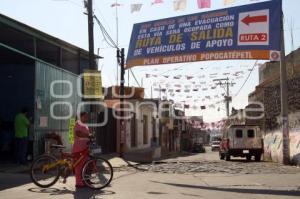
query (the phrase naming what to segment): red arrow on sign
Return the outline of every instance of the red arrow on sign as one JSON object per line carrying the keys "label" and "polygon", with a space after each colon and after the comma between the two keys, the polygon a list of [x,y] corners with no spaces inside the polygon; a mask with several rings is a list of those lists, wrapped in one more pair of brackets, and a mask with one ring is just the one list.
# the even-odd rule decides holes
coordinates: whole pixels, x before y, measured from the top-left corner
{"label": "red arrow on sign", "polygon": [[243,20],[242,18],[242,22],[249,26],[250,23],[256,23],[263,22],[267,22],[267,15],[255,16],[252,17],[250,15],[246,16]]}

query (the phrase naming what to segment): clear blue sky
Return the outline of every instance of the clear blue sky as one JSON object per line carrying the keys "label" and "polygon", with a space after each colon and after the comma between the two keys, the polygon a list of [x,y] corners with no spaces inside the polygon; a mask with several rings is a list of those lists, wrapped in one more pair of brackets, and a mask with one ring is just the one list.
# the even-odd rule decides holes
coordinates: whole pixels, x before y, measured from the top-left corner
{"label": "clear blue sky", "polygon": [[[41,30],[47,33],[88,50],[87,21],[87,17],[82,13],[85,12],[82,0],[0,0],[0,12],[10,17]],[[223,0],[212,0],[212,8],[198,10],[196,0],[187,0],[188,4],[186,11],[173,11],[173,0],[165,0],[164,4],[151,6],[152,0],[117,0],[122,6],[118,8],[119,26],[119,45],[127,50],[133,24],[146,21],[217,9],[224,8]],[[201,62],[185,64],[179,64],[150,67],[137,67],[132,70],[140,83],[144,76],[144,85],[147,89],[147,95],[150,96],[150,85],[155,81],[162,81],[165,79],[145,79],[145,73],[155,74],[178,75],[198,75],[216,73],[222,74],[228,72],[239,71],[241,70],[246,71],[254,65],[255,61],[215,61],[211,62]],[[283,6],[285,17],[285,36],[286,52],[296,49],[300,46],[300,14],[299,10],[300,4],[300,0],[283,0]],[[116,84],[116,69],[115,50],[110,48],[104,41],[99,28],[95,24],[95,47],[100,49],[100,55],[104,56],[104,60],[99,63],[99,68],[102,69],[104,87]],[[116,37],[116,10],[110,6],[116,0],[94,0],[94,9],[95,13],[102,22],[114,40]],[[258,83],[258,70],[256,68],[247,82],[245,86],[238,96],[234,97],[247,75],[246,73],[242,79],[234,80],[235,86],[231,89],[233,97],[233,106],[236,108],[242,108],[247,104],[248,94],[253,91]],[[191,111],[187,113],[191,115],[203,115],[206,121],[214,121],[220,119],[225,116],[225,104],[218,104],[216,107],[203,112],[199,110]],[[130,3],[143,3],[142,11],[130,14]],[[223,93],[224,89],[220,89],[199,93],[199,97],[211,96]],[[251,0],[235,0],[234,6],[252,3]],[[201,100],[194,103],[198,106],[203,105],[207,105],[214,101],[209,100],[202,102]],[[291,45],[291,28],[293,25],[294,45]],[[137,85],[131,76],[130,81],[130,85]],[[179,70],[172,70],[183,65],[185,66]],[[189,82],[182,81],[178,83],[187,85]],[[184,96],[176,99],[180,101],[184,100]],[[259,61],[259,63],[264,63],[264,61]],[[193,105],[193,101],[188,102]],[[220,111],[216,110],[220,107]],[[157,96],[158,93],[153,93]]]}

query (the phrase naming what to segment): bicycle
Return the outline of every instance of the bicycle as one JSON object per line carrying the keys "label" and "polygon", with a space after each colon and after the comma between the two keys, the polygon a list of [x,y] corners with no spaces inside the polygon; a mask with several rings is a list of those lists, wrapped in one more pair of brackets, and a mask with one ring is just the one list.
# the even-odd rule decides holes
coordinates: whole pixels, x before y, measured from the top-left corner
{"label": "bicycle", "polygon": [[85,149],[79,152],[73,154],[62,152],[65,146],[61,145],[52,145],[51,148],[58,149],[60,153],[60,158],[56,158],[55,156],[49,154],[45,154],[38,157],[32,163],[30,172],[30,176],[34,184],[42,188],[47,188],[55,184],[61,176],[63,179],[63,183],[66,183],[66,179],[72,174],[74,174],[74,169],[80,162],[84,161],[85,157],[89,157],[87,161],[85,162],[81,172],[82,180],[86,186],[92,189],[102,189],[109,185],[112,180],[113,176],[113,169],[109,161],[103,158],[98,156],[101,152],[101,148],[96,145],[94,140],[91,137],[88,145]]}

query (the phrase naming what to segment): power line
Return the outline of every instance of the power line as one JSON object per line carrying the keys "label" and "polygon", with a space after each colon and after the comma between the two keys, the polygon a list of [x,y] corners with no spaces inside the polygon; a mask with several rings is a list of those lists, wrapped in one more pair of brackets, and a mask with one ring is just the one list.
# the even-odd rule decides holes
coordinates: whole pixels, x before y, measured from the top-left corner
{"label": "power line", "polygon": [[[98,48],[102,50],[116,48],[113,46],[104,46],[106,47],[102,47]],[[125,44],[123,45],[119,45],[119,47],[127,47],[129,46]]]}
{"label": "power line", "polygon": [[97,23],[99,26],[103,36],[107,44],[113,48],[119,49],[117,45],[111,37],[109,33],[108,33],[103,25],[97,17],[95,14],[94,17],[95,18]]}
{"label": "power line", "polygon": [[101,11],[97,5],[96,3],[95,9],[96,7],[96,11],[98,11],[98,12],[102,18],[104,22],[105,22],[107,26],[109,31],[112,32],[110,27],[109,24],[109,22],[108,24],[104,16]]}
{"label": "power line", "polygon": [[[220,82],[216,84],[221,86],[225,85],[226,87],[225,99],[226,105],[226,111],[227,113],[226,114],[228,118],[230,114],[229,111],[230,102],[232,101],[232,96],[231,98],[229,89],[231,85],[232,86],[236,83],[229,82],[229,78],[227,76],[226,80],[225,78],[221,79],[215,79],[212,81],[216,81]],[[225,81],[225,83],[222,82]]]}
{"label": "power line", "polygon": [[130,68],[129,70],[134,78],[138,86],[141,87],[141,86],[138,81],[133,72]]}
{"label": "power line", "polygon": [[[97,17],[97,16],[94,15],[94,17],[99,26],[104,38],[108,45],[109,45],[113,48],[119,49],[118,45],[117,45],[106,30],[102,23],[100,21]],[[139,87],[141,87],[136,77],[131,69],[129,69],[131,73]],[[118,60],[118,64],[120,64],[119,62]]]}
{"label": "power line", "polygon": [[235,96],[236,98],[238,96],[240,92],[243,88],[246,83],[250,77],[254,69],[257,64],[258,61],[256,59],[256,61],[248,75],[246,79],[241,87],[238,91]]}

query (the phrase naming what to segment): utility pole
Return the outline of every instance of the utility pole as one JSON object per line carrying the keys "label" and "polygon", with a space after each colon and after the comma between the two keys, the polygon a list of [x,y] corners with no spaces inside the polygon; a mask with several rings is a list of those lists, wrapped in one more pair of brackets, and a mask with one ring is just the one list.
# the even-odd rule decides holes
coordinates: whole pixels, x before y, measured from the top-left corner
{"label": "utility pole", "polygon": [[[94,23],[93,4],[93,0],[88,0],[84,2],[87,8],[88,22],[88,32],[89,50],[89,69],[95,71],[98,69],[95,61],[94,48]],[[96,105],[92,105],[91,103],[90,108],[90,119],[93,124],[97,123],[97,109]],[[92,127],[92,131],[94,135],[97,127]],[[96,99],[90,99],[90,101],[94,101]]]}
{"label": "utility pole", "polygon": [[230,114],[229,111],[229,104],[231,100],[229,99],[232,99],[228,96],[230,95],[229,90],[229,79],[227,76],[226,87],[226,100],[225,98],[226,102],[226,113],[228,118]]}
{"label": "utility pole", "polygon": [[283,17],[284,17],[282,9],[282,1],[280,1],[281,5],[281,17],[280,21],[281,31],[281,51],[280,70],[280,74],[281,94],[281,114],[282,126],[283,146],[283,164],[288,165],[290,162],[290,157],[289,138],[289,131],[288,110],[288,99],[287,78],[286,68],[285,55],[285,49],[284,34],[284,30]]}
{"label": "utility pole", "polygon": [[93,19],[93,0],[87,0],[87,4],[88,18],[88,29],[89,47],[89,68],[93,70],[97,70],[95,63],[94,50],[94,31],[93,24],[94,26]]}
{"label": "utility pole", "polygon": [[[115,3],[115,9],[116,13],[115,11],[116,17],[116,39],[117,49],[119,46],[119,26],[118,11],[118,0],[116,0]],[[119,78],[118,74],[119,76],[119,67],[118,62],[116,67],[117,73],[117,86],[118,84]]]}
{"label": "utility pole", "polygon": [[119,136],[120,142],[120,157],[123,157],[124,150],[125,134],[125,123],[124,116],[125,116],[124,112],[124,108],[125,82],[125,54],[124,49],[123,47],[120,51],[118,48],[117,53],[118,62],[120,63],[120,69],[121,67],[120,73],[121,71],[120,78],[120,117],[120,138]]}
{"label": "utility pole", "polygon": [[[232,86],[236,83],[231,82],[230,84],[229,79],[227,76],[227,78],[220,79],[216,79],[212,80],[219,83],[216,84],[220,86],[226,85],[226,94],[225,98],[226,108],[226,115],[228,119],[230,115],[230,109],[229,111],[230,105],[231,100],[232,102],[232,97],[230,95],[230,86]],[[226,82],[223,82],[224,81]]]}

